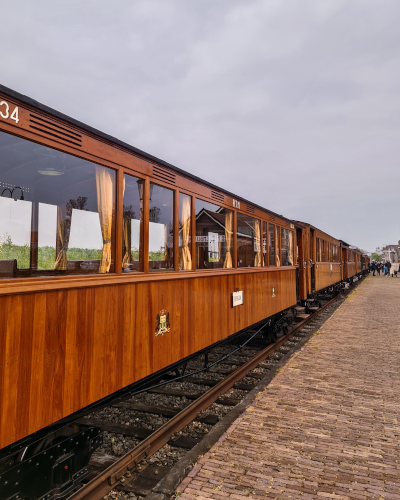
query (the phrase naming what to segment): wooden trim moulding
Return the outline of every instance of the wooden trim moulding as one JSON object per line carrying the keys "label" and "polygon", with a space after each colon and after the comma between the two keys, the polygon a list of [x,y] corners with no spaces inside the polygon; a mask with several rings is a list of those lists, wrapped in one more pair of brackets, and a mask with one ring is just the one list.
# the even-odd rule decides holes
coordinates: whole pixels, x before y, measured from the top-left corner
{"label": "wooden trim moulding", "polygon": [[253,273],[278,272],[288,272],[296,269],[296,266],[280,266],[282,267],[260,268],[249,268],[227,269],[214,270],[182,271],[175,273],[143,273],[99,275],[72,277],[53,277],[49,279],[37,278],[1,280],[0,285],[0,296],[27,293],[38,293],[47,291],[104,286],[124,285],[129,284],[163,281],[169,281],[181,279],[191,279],[237,275]]}

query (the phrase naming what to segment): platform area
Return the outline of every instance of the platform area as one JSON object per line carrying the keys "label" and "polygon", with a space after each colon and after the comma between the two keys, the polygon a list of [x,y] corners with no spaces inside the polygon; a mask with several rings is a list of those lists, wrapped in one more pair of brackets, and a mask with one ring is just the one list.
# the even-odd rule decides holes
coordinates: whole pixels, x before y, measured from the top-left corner
{"label": "platform area", "polygon": [[313,337],[289,361],[241,417],[237,419],[224,436],[201,459],[176,490],[182,500],[227,499],[245,500],[262,498],[341,499],[400,499],[400,279],[368,276],[349,296]]}

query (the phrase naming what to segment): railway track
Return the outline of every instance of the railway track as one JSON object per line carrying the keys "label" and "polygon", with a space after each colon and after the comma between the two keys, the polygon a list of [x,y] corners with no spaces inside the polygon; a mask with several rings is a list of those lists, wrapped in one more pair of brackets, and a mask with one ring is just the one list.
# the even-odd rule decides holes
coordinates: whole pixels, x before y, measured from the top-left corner
{"label": "railway track", "polygon": [[[80,419],[77,423],[101,429],[105,435],[105,440],[113,450],[114,435],[126,440],[132,449],[118,457],[108,453],[106,446],[94,453],[86,473],[85,484],[69,495],[68,500],[100,500],[112,490],[123,491],[132,497],[144,497],[151,493],[153,487],[175,467],[177,462],[191,449],[198,445],[202,438],[250,392],[256,389],[257,385],[280,359],[303,339],[307,338],[315,328],[318,320],[325,320],[340,299],[344,299],[348,290],[338,296],[325,301],[323,305],[308,316],[299,314],[301,321],[292,325],[288,332],[266,347],[257,331],[251,330],[212,352],[205,359],[206,370],[202,364],[205,356],[192,360],[189,367],[191,371],[185,378],[170,374],[174,379],[148,389],[130,399],[115,402],[107,409]],[[146,415],[150,415],[151,425],[139,426]],[[152,459],[164,447],[168,450],[160,457]],[[242,344],[237,345],[238,340],[248,337]],[[121,454],[121,450],[114,447],[114,452]],[[227,358],[227,351],[234,352]],[[182,432],[190,427],[190,432]]]}

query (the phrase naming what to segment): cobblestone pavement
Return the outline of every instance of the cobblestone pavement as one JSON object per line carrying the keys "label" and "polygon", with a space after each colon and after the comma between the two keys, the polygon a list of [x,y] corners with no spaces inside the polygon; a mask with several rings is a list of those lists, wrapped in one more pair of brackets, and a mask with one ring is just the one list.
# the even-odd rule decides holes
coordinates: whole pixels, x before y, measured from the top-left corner
{"label": "cobblestone pavement", "polygon": [[181,499],[198,500],[202,498],[248,500],[253,498],[350,499],[400,499],[400,373],[399,369],[400,333],[400,279],[369,276],[347,299],[304,347],[291,358],[267,388],[197,464],[177,489]]}

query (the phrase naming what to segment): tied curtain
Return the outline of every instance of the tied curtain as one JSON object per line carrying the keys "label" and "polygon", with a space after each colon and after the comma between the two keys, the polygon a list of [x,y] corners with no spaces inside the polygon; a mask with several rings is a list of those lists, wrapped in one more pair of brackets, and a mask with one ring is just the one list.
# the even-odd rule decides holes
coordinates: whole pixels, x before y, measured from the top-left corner
{"label": "tied curtain", "polygon": [[[122,263],[122,268],[128,268],[130,263],[135,262],[131,252],[131,217],[124,213],[123,220],[123,251],[124,253]],[[125,194],[125,174],[123,180],[123,198]]]}
{"label": "tied curtain", "polygon": [[192,270],[192,264],[191,253],[189,247],[190,232],[191,212],[191,201],[190,197],[186,197],[183,199],[182,210],[182,248],[181,257],[180,268],[184,270]]}
{"label": "tied curtain", "polygon": [[57,206],[57,244],[56,259],[54,267],[55,270],[67,270],[67,253],[70,233],[71,219],[68,215],[66,209],[66,206]]}
{"label": "tied curtain", "polygon": [[96,172],[97,204],[100,222],[103,244],[99,270],[100,274],[109,272],[111,264],[111,240],[112,230],[113,208],[113,179],[112,179],[109,171],[105,168],[98,166]]}
{"label": "tied curtain", "polygon": [[280,261],[280,246],[279,241],[280,243],[279,234],[279,230],[277,226],[276,229],[275,236],[276,254],[276,266],[280,267],[281,266]]}
{"label": "tied curtain", "polygon": [[261,267],[261,240],[260,221],[256,219],[254,226],[254,247],[255,255],[254,266],[257,267]]}
{"label": "tied curtain", "polygon": [[223,268],[232,268],[232,259],[231,250],[232,246],[233,226],[233,212],[229,211],[225,214],[225,230],[226,252],[226,256],[224,261]]}
{"label": "tied curtain", "polygon": [[134,262],[134,259],[131,252],[131,218],[127,216],[124,216],[123,221],[123,238],[124,254],[122,264],[122,268],[128,268],[130,264]]}
{"label": "tied curtain", "polygon": [[288,231],[288,263],[293,266],[294,261],[293,250],[293,233],[292,231]]}

